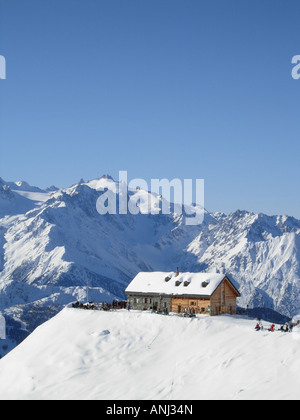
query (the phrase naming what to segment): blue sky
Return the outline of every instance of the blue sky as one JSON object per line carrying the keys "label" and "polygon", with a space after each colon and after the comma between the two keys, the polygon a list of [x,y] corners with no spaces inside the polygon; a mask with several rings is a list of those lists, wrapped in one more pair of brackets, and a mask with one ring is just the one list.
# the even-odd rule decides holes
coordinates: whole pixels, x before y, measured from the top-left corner
{"label": "blue sky", "polygon": [[300,52],[300,4],[298,0],[75,0],[0,0],[0,52],[7,60],[7,80],[0,80],[0,176],[7,180],[23,180],[41,187],[52,185],[67,187],[81,179],[90,180],[108,172],[116,179],[120,170],[128,170],[128,179],[143,178],[150,182],[150,178],[205,178],[205,205],[208,210],[229,212],[242,209],[271,214],[288,214],[300,218],[299,176],[300,134],[300,82],[291,78],[291,58]]}

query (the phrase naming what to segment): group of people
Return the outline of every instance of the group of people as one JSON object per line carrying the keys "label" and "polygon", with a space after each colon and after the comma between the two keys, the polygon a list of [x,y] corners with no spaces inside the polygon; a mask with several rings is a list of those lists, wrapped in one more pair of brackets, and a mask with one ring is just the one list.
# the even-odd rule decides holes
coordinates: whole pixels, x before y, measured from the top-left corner
{"label": "group of people", "polygon": [[280,326],[279,331],[288,332],[292,332],[294,325],[291,321],[290,322],[286,322],[285,324]]}
{"label": "group of people", "polygon": [[[286,322],[286,323],[280,326],[280,328],[278,328],[278,331],[288,332],[292,332],[293,326],[294,326],[292,322],[290,321],[291,322]],[[256,331],[259,331],[264,329],[262,322],[259,320],[256,325],[255,328]],[[267,330],[271,332],[274,332],[275,330],[275,324],[272,324]]]}
{"label": "group of people", "polygon": [[113,300],[111,305],[112,309],[126,309],[127,307],[127,301],[121,301]]}
{"label": "group of people", "polygon": [[74,308],[87,309],[95,309],[95,307],[94,303],[90,302],[86,304],[81,303],[78,301],[74,303],[72,303],[72,307]]}
{"label": "group of people", "polygon": [[[256,324],[255,329],[257,331],[264,330],[264,329],[263,325],[261,321],[260,321]],[[273,332],[275,329],[275,325],[273,324],[266,330]]]}
{"label": "group of people", "polygon": [[89,302],[85,304],[81,303],[78,301],[74,303],[72,303],[72,307],[74,308],[87,309],[98,310],[111,311],[109,310],[124,309],[129,308],[126,301],[121,301],[113,300],[112,303],[102,302],[96,305],[95,303],[91,302]]}

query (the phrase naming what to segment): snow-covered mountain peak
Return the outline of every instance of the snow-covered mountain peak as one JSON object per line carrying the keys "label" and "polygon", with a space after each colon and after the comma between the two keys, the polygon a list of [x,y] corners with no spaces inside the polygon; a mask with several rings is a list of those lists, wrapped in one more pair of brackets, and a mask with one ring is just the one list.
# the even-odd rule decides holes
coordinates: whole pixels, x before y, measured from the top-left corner
{"label": "snow-covered mountain peak", "polygon": [[23,181],[11,182],[4,181],[3,178],[0,178],[0,217],[8,216],[12,216],[26,213],[34,208],[38,207],[50,197],[49,191],[43,190],[37,187],[31,186],[27,182]]}

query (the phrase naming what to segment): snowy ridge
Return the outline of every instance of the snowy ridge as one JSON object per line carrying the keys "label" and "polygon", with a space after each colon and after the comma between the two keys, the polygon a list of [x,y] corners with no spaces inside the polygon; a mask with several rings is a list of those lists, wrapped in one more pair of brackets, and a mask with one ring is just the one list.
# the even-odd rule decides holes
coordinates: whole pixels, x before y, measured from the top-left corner
{"label": "snowy ridge", "polygon": [[292,333],[260,331],[254,331],[255,321],[235,316],[212,317],[201,315],[196,318],[187,318],[121,310],[116,312],[90,311],[66,308],[56,316],[35,330],[27,339],[0,361],[0,399],[67,399],[146,400],[257,399],[284,400],[300,398],[300,331],[295,329]]}

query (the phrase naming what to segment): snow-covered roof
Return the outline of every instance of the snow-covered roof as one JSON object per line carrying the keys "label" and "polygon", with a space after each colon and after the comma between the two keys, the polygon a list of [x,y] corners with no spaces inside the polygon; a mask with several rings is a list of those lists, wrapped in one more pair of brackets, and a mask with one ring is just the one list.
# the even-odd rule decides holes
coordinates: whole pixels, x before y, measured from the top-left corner
{"label": "snow-covered roof", "polygon": [[128,286],[125,292],[126,294],[135,293],[175,295],[211,296],[216,289],[225,277],[225,274],[211,273],[180,273],[177,277],[175,272],[140,272]]}

